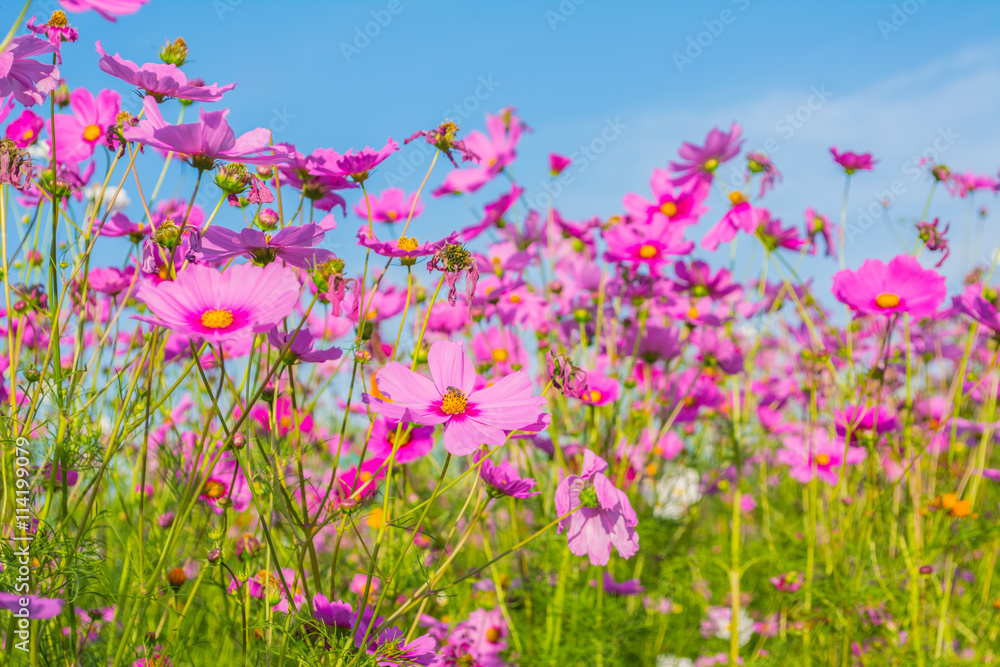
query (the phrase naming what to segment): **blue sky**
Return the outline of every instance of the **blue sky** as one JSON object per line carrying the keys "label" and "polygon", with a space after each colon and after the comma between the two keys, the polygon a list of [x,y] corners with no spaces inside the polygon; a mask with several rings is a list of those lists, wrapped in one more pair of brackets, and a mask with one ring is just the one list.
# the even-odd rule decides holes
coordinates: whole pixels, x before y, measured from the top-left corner
{"label": "blue sky", "polygon": [[[874,172],[859,174],[852,185],[848,222],[857,225],[859,207],[869,207],[896,183],[899,194],[890,209],[848,245],[848,265],[857,266],[865,257],[893,257],[914,235],[900,220],[920,217],[930,184],[912,170],[912,159],[931,149],[952,168],[996,175],[1000,160],[1000,2],[765,2],[761,0],[722,0],[694,3],[578,0],[479,2],[400,0],[368,2],[266,2],[255,0],[154,0],[139,12],[112,25],[89,13],[70,16],[81,31],[80,43],[66,46],[64,72],[72,86],[113,87],[130,96],[126,86],[97,70],[93,40],[137,62],[153,60],[163,40],[183,36],[192,50],[186,72],[212,82],[240,84],[224,98],[236,131],[271,126],[276,140],[293,142],[304,153],[321,146],[342,150],[402,138],[451,117],[466,130],[483,127],[482,113],[512,105],[535,130],[523,138],[513,173],[532,198],[546,181],[546,155],[551,151],[569,154],[595,141],[611,123],[617,134],[584,169],[571,167],[573,182],[556,197],[556,206],[570,219],[618,213],[626,192],[647,193],[651,169],[668,165],[683,140],[699,142],[713,125],[743,124],[748,148],[776,147],[772,156],[786,179],[763,203],[786,222],[801,225],[805,206],[839,219],[844,177],[831,162],[827,147],[873,152],[880,161]],[[472,216],[467,201],[431,201],[414,232],[427,237],[470,223]],[[369,188],[380,191],[392,176],[404,175],[403,188],[416,189],[427,166],[403,166],[416,149],[411,145],[373,176]],[[951,201],[942,191],[937,194],[930,214],[952,222],[953,257],[961,258],[961,236],[969,210],[965,201]],[[824,291],[837,266],[830,260],[808,259],[804,268]],[[342,237],[330,245],[351,258],[354,221],[341,225]],[[991,212],[978,252],[983,253],[1000,243]],[[696,237],[721,216],[723,201],[717,192]],[[757,271],[751,256],[741,247],[737,263],[738,279]],[[508,184],[503,180],[472,197],[475,204],[492,199]],[[943,268],[954,285],[963,268],[954,259]],[[170,177],[183,176],[188,192],[194,176],[176,167]],[[720,248],[712,262],[728,264],[729,252]],[[975,202],[995,209],[995,197],[985,194]],[[219,220],[233,226],[242,224],[234,211]],[[430,185],[438,184],[446,171],[440,161]]]}

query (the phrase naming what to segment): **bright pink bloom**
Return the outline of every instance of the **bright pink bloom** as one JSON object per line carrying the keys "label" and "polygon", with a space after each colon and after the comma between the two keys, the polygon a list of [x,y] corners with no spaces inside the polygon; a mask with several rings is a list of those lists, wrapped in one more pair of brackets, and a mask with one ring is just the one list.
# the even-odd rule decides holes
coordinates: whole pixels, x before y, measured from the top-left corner
{"label": "bright pink bloom", "polygon": [[833,156],[835,161],[844,168],[845,172],[849,175],[859,170],[871,170],[877,161],[873,159],[871,153],[867,153],[859,154],[851,152],[840,153],[836,146],[830,148],[830,151]]}
{"label": "bright pink bloom", "polygon": [[59,0],[60,4],[68,11],[75,12],[84,12],[92,9],[109,21],[116,22],[116,16],[135,13],[143,5],[150,0]]}
{"label": "bright pink bloom", "polygon": [[57,66],[36,61],[31,57],[55,51],[55,46],[48,41],[40,39],[32,35],[23,35],[12,39],[8,45],[0,54],[0,96],[13,95],[16,100],[26,107],[43,102],[47,94],[52,92],[58,85],[60,75]]}
{"label": "bright pink bloom", "polygon": [[368,208],[371,207],[371,221],[376,222],[392,223],[408,219],[412,207],[413,211],[412,218],[417,218],[423,210],[423,204],[419,202],[414,206],[416,199],[416,192],[406,195],[402,188],[387,188],[377,196],[369,195],[368,200],[362,199],[358,201],[354,208],[354,212],[364,220],[368,220],[369,216]]}
{"label": "bright pink bloom", "polygon": [[711,251],[716,250],[721,243],[733,241],[740,230],[750,233],[755,231],[759,221],[762,217],[758,210],[745,201],[739,200],[723,217],[715,226],[706,233],[702,239],[701,246]]}
{"label": "bright pink bloom", "polygon": [[165,281],[157,285],[147,282],[141,283],[136,298],[147,305],[155,317],[135,316],[142,320],[196,338],[203,338],[215,344],[243,338],[269,330],[290,313],[298,300],[300,286],[294,272],[275,263],[262,268],[249,264],[231,266],[224,272],[201,265],[193,265],[180,272],[175,281]]}
{"label": "bright pink bloom", "polygon": [[554,153],[550,153],[549,157],[550,173],[554,177],[562,173],[571,162],[570,158]]}
{"label": "bright pink bloom", "polygon": [[489,136],[475,130],[469,133],[465,140],[465,144],[478,158],[480,166],[461,169],[455,169],[448,173],[442,185],[433,192],[434,196],[476,191],[502,171],[516,156],[515,149],[521,135],[523,125],[519,122],[506,123],[503,115],[486,114],[486,127]]}
{"label": "bright pink bloom", "polygon": [[708,209],[702,205],[709,193],[710,184],[702,179],[695,179],[678,189],[675,185],[668,171],[663,169],[654,169],[650,182],[651,189],[654,197],[652,203],[636,193],[627,194],[623,199],[623,205],[627,212],[639,223],[647,223],[666,219],[671,222],[683,225],[695,224],[700,216]]}
{"label": "bright pink bloom", "polygon": [[815,254],[817,246],[815,238],[818,235],[822,236],[826,249],[825,256],[837,258],[836,242],[833,234],[839,229],[839,225],[832,223],[827,217],[820,214],[810,207],[805,210],[806,226],[806,234],[809,240],[810,248],[810,254]]}
{"label": "bright pink bloom", "polygon": [[995,305],[982,296],[983,292],[982,285],[974,284],[966,287],[962,295],[953,297],[953,309],[965,314],[992,330],[996,334],[1000,334],[1000,316]]}
{"label": "bright pink bloom", "polygon": [[123,58],[117,53],[113,56],[109,56],[98,41],[95,46],[101,57],[98,64],[101,70],[142,90],[149,96],[161,102],[168,97],[205,102],[219,101],[224,93],[236,87],[235,83],[220,87],[216,84],[208,85],[196,85],[188,80],[187,76],[176,65],[160,63],[145,63],[141,67],[132,61]]}
{"label": "bright pink bloom", "polygon": [[482,450],[473,457],[475,462],[482,460],[479,471],[481,479],[489,486],[488,491],[490,495],[498,498],[504,496],[522,499],[537,495],[541,491],[533,491],[536,481],[532,478],[522,478],[513,464],[509,462],[495,464],[488,458],[484,458],[486,450]]}
{"label": "bright pink bloom", "polygon": [[314,363],[320,363],[339,359],[342,355],[342,351],[338,348],[331,348],[323,350],[313,350],[315,340],[311,332],[306,328],[300,329],[291,340],[289,345],[289,340],[292,336],[292,332],[282,332],[276,327],[268,331],[268,342],[277,350],[286,349],[284,360],[287,363],[297,363],[301,362]]}
{"label": "bright pink bloom", "polygon": [[669,256],[689,254],[694,248],[694,242],[684,240],[684,226],[672,223],[666,216],[657,216],[646,223],[638,222],[614,225],[606,230],[603,235],[608,247],[604,257],[609,262],[628,262],[636,269],[641,263],[654,270],[669,261]]}
{"label": "bright pink bloom", "polygon": [[482,444],[503,445],[509,432],[535,426],[542,421],[544,398],[533,395],[530,377],[523,371],[517,371],[482,389],[476,389],[477,377],[472,360],[465,354],[461,343],[439,340],[430,347],[428,359],[432,380],[416,373],[398,362],[391,362],[376,374],[377,387],[382,399],[365,393],[364,400],[373,411],[390,419],[426,425],[444,424],[444,447],[455,456],[472,454]]}
{"label": "bright pink bloom", "polygon": [[412,265],[417,258],[431,256],[441,250],[445,245],[457,243],[459,239],[456,232],[445,239],[438,241],[429,241],[419,245],[414,237],[404,237],[396,241],[380,241],[373,235],[369,238],[367,225],[362,225],[357,234],[359,245],[370,249],[382,256],[398,258],[405,265]]}
{"label": "bright pink bloom", "polygon": [[121,103],[120,95],[115,91],[106,89],[101,91],[96,98],[85,88],[78,88],[70,94],[70,102],[73,114],[57,114],[55,120],[56,158],[63,162],[78,162],[90,158],[98,144],[107,145],[106,132],[109,126],[114,125]]}
{"label": "bright pink bloom", "polygon": [[952,196],[958,195],[963,198],[969,194],[981,189],[995,189],[999,183],[989,176],[975,174],[969,171],[962,174],[950,172],[945,182],[948,189]]}
{"label": "bright pink bloom", "polygon": [[945,278],[933,270],[924,270],[917,260],[908,255],[900,255],[891,260],[888,265],[874,259],[866,260],[857,272],[844,269],[835,274],[833,281],[833,293],[838,300],[848,305],[860,315],[883,314],[887,316],[896,313],[908,313],[916,320],[932,315],[946,296]]}
{"label": "bright pink bloom", "polygon": [[[844,464],[844,445],[838,441],[831,440],[826,430],[818,427],[811,427],[806,434],[801,432],[786,435],[781,449],[776,452],[776,458],[779,462],[790,466],[789,475],[801,483],[808,483],[815,477],[830,485],[836,485],[839,478],[839,471],[835,470]],[[849,447],[846,460],[847,465],[857,465],[866,458],[866,452],[863,448]]]}
{"label": "bright pink bloom", "polygon": [[636,554],[639,548],[639,537],[635,530],[638,520],[626,494],[617,488],[605,474],[608,467],[606,462],[587,448],[584,453],[581,475],[570,475],[561,481],[555,492],[556,513],[561,516],[575,508],[579,508],[559,523],[557,533],[567,532],[569,550],[577,556],[588,556],[591,564],[601,566],[608,564],[613,546],[626,560]]}
{"label": "bright pink bloom", "polygon": [[24,109],[21,115],[15,120],[10,123],[6,129],[5,135],[19,147],[23,149],[37,142],[40,133],[46,125],[45,121],[39,116],[35,114],[29,109]]}
{"label": "bright pink bloom", "polygon": [[144,101],[146,116],[136,127],[125,126],[124,133],[126,139],[164,150],[179,153],[193,166],[199,169],[212,169],[218,160],[232,161],[260,165],[270,165],[289,161],[285,149],[269,145],[270,131],[264,128],[257,128],[237,137],[226,121],[229,109],[207,112],[204,107],[199,108],[200,118],[198,122],[173,125],[165,123],[153,98],[148,96]]}
{"label": "bright pink bloom", "polygon": [[698,146],[688,142],[684,143],[679,151],[679,155],[684,162],[670,163],[670,170],[680,175],[675,181],[677,185],[682,185],[690,180],[697,178],[711,182],[714,173],[718,166],[734,157],[738,154],[743,142],[740,138],[741,128],[735,121],[731,126],[729,133],[722,132],[718,128],[714,128],[708,133],[704,146]]}
{"label": "bright pink bloom", "polygon": [[0,592],[0,609],[5,609],[15,614],[21,611],[20,599],[25,597],[28,601],[27,608],[28,618],[35,620],[42,620],[52,618],[60,614],[65,601],[61,599],[53,599],[34,596],[22,595]]}
{"label": "bright pink bloom", "polygon": [[400,429],[400,422],[383,419],[374,420],[371,436],[368,443],[369,452],[376,457],[384,460],[390,455],[397,440],[397,430],[399,435],[395,461],[400,464],[406,464],[424,457],[433,449],[434,441],[434,426],[416,426],[403,423]]}

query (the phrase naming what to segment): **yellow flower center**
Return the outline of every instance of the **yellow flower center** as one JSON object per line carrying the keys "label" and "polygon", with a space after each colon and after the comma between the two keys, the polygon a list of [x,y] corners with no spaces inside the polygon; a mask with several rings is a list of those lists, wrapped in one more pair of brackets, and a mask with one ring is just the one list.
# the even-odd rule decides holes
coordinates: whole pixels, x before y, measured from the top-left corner
{"label": "yellow flower center", "polygon": [[589,396],[591,401],[596,403],[600,401],[603,397],[602,393],[598,390],[594,389],[589,392]]}
{"label": "yellow flower center", "polygon": [[516,304],[521,302],[521,298],[518,294],[514,294],[509,297],[509,301]]}
{"label": "yellow flower center", "polygon": [[877,296],[875,300],[876,304],[879,308],[885,309],[894,308],[898,306],[900,302],[900,299],[898,295],[891,293],[882,293]]}
{"label": "yellow flower center", "polygon": [[367,318],[370,322],[376,319],[377,315],[377,311],[374,309],[369,309],[369,310],[366,315],[366,320]]}
{"label": "yellow flower center", "polygon": [[212,499],[217,499],[226,494],[226,486],[221,482],[214,480],[209,480],[205,482],[202,494]]}
{"label": "yellow flower center", "polygon": [[398,441],[395,430],[389,432],[386,438],[388,444],[394,447],[398,446],[402,447],[406,445],[411,441],[412,433],[404,428],[399,434]]}
{"label": "yellow flower center", "polygon": [[704,164],[704,168],[708,171],[713,171],[717,168],[719,163],[717,159],[713,158],[709,158]]}
{"label": "yellow flower center", "polygon": [[65,13],[61,10],[56,10],[50,17],[48,24],[51,27],[65,27],[69,25],[69,23]]}
{"label": "yellow flower center", "polygon": [[494,627],[490,627],[486,634],[486,639],[491,643],[495,643],[499,641],[501,634],[498,628]]}
{"label": "yellow flower center", "polygon": [[676,203],[671,201],[667,201],[662,204],[660,208],[661,213],[668,217],[673,217],[677,212],[677,207]]}
{"label": "yellow flower center", "polygon": [[202,325],[213,329],[219,329],[227,327],[233,323],[234,319],[231,311],[227,309],[213,309],[203,312],[201,319]]}
{"label": "yellow flower center", "polygon": [[508,353],[505,349],[497,348],[492,351],[492,357],[495,363],[500,363],[506,361],[508,357]]}
{"label": "yellow flower center", "polygon": [[86,127],[84,131],[84,139],[89,142],[90,141],[94,141],[100,137],[101,133],[101,128],[95,124],[91,124]]}
{"label": "yellow flower center", "polygon": [[658,251],[656,247],[652,245],[647,244],[642,246],[639,250],[639,256],[644,259],[650,259],[654,258],[658,255]]}
{"label": "yellow flower center", "polygon": [[393,221],[397,220],[399,216],[397,212],[393,210],[390,210],[386,212],[386,217],[390,219],[389,220]]}
{"label": "yellow flower center", "polygon": [[22,137],[23,140],[28,140],[33,138],[34,134],[33,130],[29,129],[27,129],[24,133]]}
{"label": "yellow flower center", "polygon": [[728,197],[734,206],[739,204],[745,201],[744,197],[742,193],[738,191],[734,191],[729,193]]}
{"label": "yellow flower center", "polygon": [[292,422],[290,417],[286,415],[281,417],[278,422],[280,427],[283,429],[287,429],[291,427]]}
{"label": "yellow flower center", "polygon": [[824,466],[828,465],[831,459],[830,459],[829,455],[825,454],[826,453],[822,453],[816,456],[816,461],[819,465]]}
{"label": "yellow flower center", "polygon": [[467,407],[467,398],[457,387],[448,387],[442,398],[441,410],[445,413],[451,415],[464,413]]}
{"label": "yellow flower center", "polygon": [[697,308],[693,304],[689,310],[687,314],[688,318],[693,320],[698,318],[700,314]]}
{"label": "yellow flower center", "polygon": [[403,236],[397,242],[397,247],[401,250],[409,252],[417,250],[419,246],[416,237],[407,237]]}

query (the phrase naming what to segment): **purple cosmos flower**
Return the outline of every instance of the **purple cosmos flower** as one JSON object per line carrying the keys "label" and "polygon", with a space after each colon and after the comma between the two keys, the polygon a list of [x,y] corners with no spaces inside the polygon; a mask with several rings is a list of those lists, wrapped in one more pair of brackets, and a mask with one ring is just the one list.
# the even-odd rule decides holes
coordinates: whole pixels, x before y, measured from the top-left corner
{"label": "purple cosmos flower", "polygon": [[561,517],[578,506],[578,509],[560,522],[557,532],[567,531],[568,546],[573,555],[588,556],[592,565],[607,565],[613,547],[626,559],[636,554],[639,548],[639,537],[635,530],[638,520],[626,494],[615,487],[609,478],[604,474],[608,467],[607,463],[587,448],[584,452],[584,459],[580,475],[570,475],[561,481],[555,492],[556,511]]}
{"label": "purple cosmos flower", "polygon": [[447,194],[470,193],[476,191],[499,174],[516,156],[515,148],[520,139],[523,127],[520,122],[509,122],[510,118],[505,119],[503,114],[496,115],[486,114],[486,127],[488,135],[475,130],[469,133],[465,141],[479,161],[479,166],[453,170],[447,174],[442,185],[433,192],[434,196],[441,196]]}
{"label": "purple cosmos flower", "polygon": [[650,222],[614,225],[605,231],[603,237],[609,247],[604,256],[607,261],[616,262],[629,262],[634,270],[644,263],[652,271],[667,262],[669,256],[689,254],[694,248],[694,242],[683,240],[684,226],[672,223],[666,216],[655,216]]}
{"label": "purple cosmos flower", "polygon": [[398,145],[390,136],[385,146],[377,151],[368,146],[359,151],[351,149],[337,160],[335,164],[335,171],[341,175],[350,178],[355,182],[359,183],[368,179],[370,170],[388,158],[390,154],[400,149]]}
{"label": "purple cosmos flower", "polygon": [[817,245],[815,239],[817,235],[822,236],[826,249],[825,256],[836,258],[837,254],[836,245],[834,238],[834,233],[839,229],[839,225],[833,224],[827,217],[820,214],[810,207],[805,210],[806,226],[806,234],[809,240],[811,246],[810,253],[815,254]]}
{"label": "purple cosmos flower", "polygon": [[290,333],[281,332],[275,327],[269,331],[267,337],[270,344],[277,349],[287,349],[284,360],[292,364],[301,362],[318,363],[339,359],[342,355],[342,351],[338,348],[331,348],[324,350],[314,350],[313,346],[315,342],[313,335],[305,328],[299,330],[289,346]]}
{"label": "purple cosmos flower", "polygon": [[114,267],[90,269],[87,279],[89,286],[96,291],[109,296],[115,296],[128,289],[135,279],[136,270],[135,266],[131,265],[122,270]]}
{"label": "purple cosmos flower", "polygon": [[52,92],[58,85],[60,75],[56,65],[42,63],[31,57],[52,52],[56,49],[51,42],[37,38],[33,35],[23,35],[12,39],[4,50],[0,54],[0,96],[13,95],[16,100],[25,106],[31,106],[43,102],[47,94]]}
{"label": "purple cosmos flower", "polygon": [[340,600],[332,602],[325,596],[321,593],[315,593],[313,599],[313,617],[322,622],[327,626],[343,628],[348,629],[352,627],[353,617],[353,611],[351,605]]}
{"label": "purple cosmos flower", "polygon": [[270,165],[289,161],[286,151],[282,148],[269,145],[270,131],[264,128],[258,128],[237,137],[226,121],[229,109],[209,112],[201,106],[199,122],[171,125],[164,122],[155,101],[148,96],[144,102],[146,116],[136,127],[126,126],[123,131],[126,139],[164,150],[179,153],[193,166],[203,170],[212,168],[218,160],[234,161],[262,165]]}
{"label": "purple cosmos flower", "polygon": [[[642,585],[640,579],[629,579],[618,583],[606,569],[603,574],[603,588],[606,593],[616,596],[636,596],[646,591]],[[593,580],[589,583],[593,587],[597,587],[597,582]]]}
{"label": "purple cosmos flower", "polygon": [[752,152],[747,155],[748,167],[750,174],[763,174],[760,186],[759,197],[763,197],[768,189],[774,189],[776,182],[781,180],[782,176],[768,156],[764,153],[760,152]]}
{"label": "purple cosmos flower", "polygon": [[739,192],[730,193],[730,199],[733,205],[718,223],[703,236],[701,246],[711,251],[715,251],[721,243],[733,241],[740,230],[750,233],[755,232],[761,216],[758,209],[753,208],[749,203],[744,200]]}
{"label": "purple cosmos flower", "polygon": [[238,232],[219,225],[211,225],[203,235],[201,250],[203,258],[211,262],[223,262],[238,256],[250,257],[255,264],[263,266],[280,259],[289,265],[308,270],[335,257],[331,251],[313,247],[323,241],[325,232],[318,223],[310,223],[305,225],[286,227],[273,236],[260,230],[249,228],[244,228]]}
{"label": "purple cosmos flower", "polygon": [[101,70],[142,90],[150,97],[161,103],[167,97],[204,102],[220,101],[224,93],[236,87],[235,83],[220,87],[216,84],[208,85],[196,85],[193,81],[189,82],[186,75],[176,65],[160,63],[145,63],[141,67],[132,61],[122,58],[117,52],[113,57],[106,54],[99,41],[95,43],[97,51],[101,56],[98,63]]}
{"label": "purple cosmos flower", "polygon": [[891,315],[895,313],[908,313],[916,320],[932,315],[946,296],[945,278],[932,270],[924,270],[916,259],[907,255],[900,255],[891,260],[888,265],[878,260],[870,259],[865,261],[858,271],[843,270],[834,275],[833,292],[835,297],[861,315],[874,314]]}
{"label": "purple cosmos flower", "polygon": [[396,463],[405,464],[419,459],[430,453],[434,444],[434,426],[416,426],[405,424],[400,429],[400,422],[383,419],[379,419],[373,422],[371,436],[368,443],[369,451],[376,457],[384,460],[396,449]]}
{"label": "purple cosmos flower", "polygon": [[521,478],[515,466],[509,462],[494,464],[486,455],[485,451],[480,451],[474,457],[474,462],[482,461],[480,465],[480,476],[489,487],[488,491],[492,497],[497,498],[507,496],[523,499],[537,495],[541,491],[531,491],[536,485],[536,481],[532,478]]}
{"label": "purple cosmos flower", "polygon": [[803,584],[804,575],[799,572],[789,572],[779,577],[771,577],[769,580],[779,591],[791,593],[799,590]]}
{"label": "purple cosmos flower", "polygon": [[453,121],[447,120],[431,131],[417,131],[404,141],[404,145],[409,143],[417,137],[424,137],[427,142],[445,154],[455,167],[459,166],[452,155],[453,150],[462,154],[463,161],[478,160],[478,156],[467,147],[464,140],[455,139],[459,128]]}
{"label": "purple cosmos flower", "polygon": [[916,227],[918,231],[919,237],[929,251],[943,251],[942,255],[935,267],[940,267],[950,255],[950,250],[947,238],[945,236],[948,232],[950,228],[950,223],[946,225],[944,229],[938,229],[939,218],[935,218],[933,222],[922,221],[917,223]]}
{"label": "purple cosmos flower", "polygon": [[[65,601],[61,599],[53,599],[30,595],[20,595],[0,592],[0,609],[5,609],[15,614],[19,613],[23,608],[27,608],[30,620],[42,620],[52,618],[60,614]],[[21,600],[26,600],[27,604],[22,606]]]}
{"label": "purple cosmos flower", "polygon": [[695,178],[711,181],[714,173],[719,165],[733,158],[738,154],[743,142],[740,138],[741,128],[735,121],[731,126],[729,133],[722,132],[718,128],[714,128],[708,133],[704,146],[699,146],[685,141],[678,153],[684,162],[673,162],[669,165],[671,171],[679,174],[675,184],[682,185]]}
{"label": "purple cosmos flower", "polygon": [[56,63],[61,65],[62,61],[60,48],[63,41],[74,42],[80,37],[77,29],[70,26],[64,11],[56,10],[51,16],[48,22],[39,26],[35,24],[36,17],[32,16],[28,21],[26,27],[33,32],[40,35],[44,34],[55,48]]}
{"label": "purple cosmos flower", "polygon": [[175,281],[165,281],[157,285],[145,281],[140,284],[136,298],[148,306],[156,317],[134,316],[139,319],[196,338],[203,338],[215,344],[247,337],[253,333],[261,333],[269,330],[290,313],[298,300],[300,285],[294,273],[289,269],[273,264],[262,268],[249,264],[230,266],[224,273],[202,265],[193,265],[180,272]]}
{"label": "purple cosmos flower", "polygon": [[848,152],[840,153],[836,146],[830,148],[830,151],[833,156],[835,161],[844,169],[846,174],[850,175],[859,170],[871,170],[877,161],[873,159],[870,153],[859,154],[852,152]]}
{"label": "purple cosmos flower", "polygon": [[477,379],[474,364],[464,351],[461,343],[439,340],[430,347],[428,359],[432,380],[418,374],[398,362],[391,362],[377,372],[373,387],[381,397],[364,393],[364,401],[375,412],[391,419],[425,425],[444,424],[444,447],[453,455],[462,456],[474,453],[482,444],[499,445],[505,443],[509,432],[534,426],[543,420],[542,405],[546,402],[543,397],[533,395],[530,377],[523,371],[517,371],[482,389],[476,389]]}
{"label": "purple cosmos flower", "polygon": [[953,307],[955,311],[965,314],[992,330],[995,335],[1000,335],[1000,316],[994,303],[983,297],[982,285],[974,284],[966,287],[962,295],[953,297]]}
{"label": "purple cosmos flower", "polygon": [[655,200],[649,201],[637,193],[629,193],[623,199],[623,207],[639,223],[648,223],[653,221],[666,219],[671,222],[683,225],[694,224],[707,209],[702,204],[708,196],[711,184],[703,179],[694,179],[678,189],[668,171],[663,169],[654,169],[649,183]]}

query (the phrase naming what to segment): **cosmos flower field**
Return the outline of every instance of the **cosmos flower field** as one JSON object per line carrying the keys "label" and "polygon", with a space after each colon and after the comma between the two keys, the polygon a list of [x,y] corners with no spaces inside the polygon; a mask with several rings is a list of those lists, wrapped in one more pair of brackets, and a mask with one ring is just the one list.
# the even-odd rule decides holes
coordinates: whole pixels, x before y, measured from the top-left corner
{"label": "cosmos flower field", "polygon": [[[234,83],[213,84],[212,61],[191,62],[184,39],[169,40],[158,53],[117,53],[115,18],[141,11],[144,0],[64,0],[52,15],[31,17],[30,1],[0,47],[0,198],[3,295],[0,383],[3,488],[0,563],[0,665],[481,666],[1000,665],[1000,456],[997,452],[1000,334],[995,255],[963,267],[950,245],[974,222],[939,220],[934,207],[947,197],[987,203],[1000,191],[1000,175],[971,173],[926,160],[926,208],[910,212],[913,250],[885,261],[845,255],[846,202],[851,185],[880,166],[861,146],[814,156],[830,166],[824,188],[845,192],[843,210],[771,211],[768,199],[783,177],[768,155],[745,150],[741,126],[706,127],[622,196],[618,214],[570,220],[551,205],[540,210],[512,174],[522,144],[544,140],[513,107],[499,109],[476,121],[410,128],[403,139],[372,137],[368,146],[298,146],[275,141],[269,128],[231,127],[226,104]],[[142,98],[130,107],[116,90],[78,87],[60,76],[64,46],[68,42],[95,43],[71,52]],[[418,190],[373,187],[373,176],[418,148],[434,154]],[[443,232],[434,204],[448,198],[469,199],[473,216]],[[741,281],[732,269],[737,245],[763,258],[761,274]],[[109,19],[102,35],[82,35],[72,20],[86,10]],[[838,268],[831,281],[802,270],[809,256]],[[554,181],[578,158],[551,152],[548,167]],[[735,188],[715,176],[723,164],[744,174]]]}

